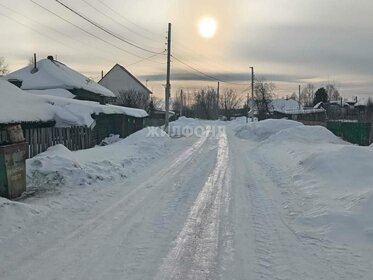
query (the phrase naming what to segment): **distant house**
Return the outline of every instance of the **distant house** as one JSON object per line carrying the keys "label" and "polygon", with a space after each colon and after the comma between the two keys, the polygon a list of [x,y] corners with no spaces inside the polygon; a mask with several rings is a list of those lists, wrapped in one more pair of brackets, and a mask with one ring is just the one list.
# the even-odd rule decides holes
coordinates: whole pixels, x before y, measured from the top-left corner
{"label": "distant house", "polygon": [[[303,110],[303,106],[300,105],[298,101],[291,99],[274,99],[267,102],[268,106],[269,114],[273,114],[275,112],[286,112]],[[254,109],[254,114],[258,114],[258,110],[256,102],[253,103],[250,99],[249,107]]]}
{"label": "distant house", "polygon": [[55,60],[50,55],[47,59],[43,59],[32,65],[27,66],[21,69],[6,75],[3,79],[7,80],[24,90],[65,90],[60,92],[65,92],[65,95],[60,97],[67,97],[66,92],[67,90],[72,98],[82,100],[96,101],[104,104],[115,100],[115,95],[108,89],[100,85],[78,72],[68,67],[64,64]]}
{"label": "distant house", "polygon": [[138,94],[142,95],[142,100],[149,100],[149,95],[153,93],[142,83],[133,75],[126,69],[122,65],[116,64],[98,83],[111,91],[118,97],[124,92],[129,92],[134,94]]}

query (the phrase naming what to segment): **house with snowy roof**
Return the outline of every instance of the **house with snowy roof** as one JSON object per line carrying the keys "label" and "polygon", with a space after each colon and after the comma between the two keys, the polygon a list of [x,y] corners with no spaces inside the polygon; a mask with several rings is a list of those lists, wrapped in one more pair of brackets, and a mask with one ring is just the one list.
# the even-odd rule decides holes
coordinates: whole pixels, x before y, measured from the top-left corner
{"label": "house with snowy roof", "polygon": [[148,115],[144,110],[119,106],[108,104],[102,104],[93,101],[79,100],[67,97],[60,97],[60,90],[52,89],[39,90],[43,93],[39,95],[37,90],[29,91],[23,90],[5,80],[0,80],[0,145],[7,142],[6,128],[10,126],[21,125],[29,146],[30,157],[44,151],[51,146],[60,143],[65,145],[70,149],[74,150],[88,148],[101,143],[102,140],[111,134],[118,135],[123,138],[143,128]]}
{"label": "house with snowy roof", "polygon": [[116,98],[113,92],[97,83],[80,73],[70,68],[64,64],[56,60],[52,56],[48,56],[48,58],[40,60],[31,65],[25,67],[9,74],[2,78],[20,87],[21,89],[31,91],[35,90],[40,91],[45,90],[54,91],[55,96],[71,98],[82,100],[86,100],[99,102],[103,104],[111,102]]}
{"label": "house with snowy roof", "polygon": [[118,97],[123,93],[127,93],[139,95],[141,96],[136,96],[137,99],[148,100],[150,95],[152,92],[138,79],[126,69],[122,66],[116,63],[112,68],[98,83],[108,89],[112,92]]}

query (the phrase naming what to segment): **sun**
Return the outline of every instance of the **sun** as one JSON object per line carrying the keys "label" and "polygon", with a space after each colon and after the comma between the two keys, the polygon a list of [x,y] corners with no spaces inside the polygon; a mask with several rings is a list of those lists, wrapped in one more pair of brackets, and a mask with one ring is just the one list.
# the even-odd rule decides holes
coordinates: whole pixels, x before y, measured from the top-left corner
{"label": "sun", "polygon": [[209,39],[214,37],[216,33],[217,29],[217,22],[214,18],[210,17],[204,17],[199,21],[198,25],[198,29],[200,34],[203,38]]}

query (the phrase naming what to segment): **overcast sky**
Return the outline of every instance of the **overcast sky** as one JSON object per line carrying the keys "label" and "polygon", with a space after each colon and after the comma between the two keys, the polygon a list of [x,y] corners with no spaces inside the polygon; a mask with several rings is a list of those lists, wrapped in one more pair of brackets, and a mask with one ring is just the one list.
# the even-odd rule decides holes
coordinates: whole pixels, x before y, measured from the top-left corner
{"label": "overcast sky", "polygon": [[[314,83],[317,87],[333,81],[345,97],[373,95],[373,1],[369,0],[193,0],[61,0],[89,18],[122,37],[148,50],[159,52],[165,49],[167,22],[173,23],[173,55],[187,64],[219,79],[237,84],[249,83],[249,66],[255,66],[257,76],[276,83],[279,96],[290,95],[297,90],[299,84]],[[0,0],[1,36],[2,40],[0,56],[5,58],[11,70],[15,70],[25,65],[35,51],[40,59],[52,54],[65,64],[97,80],[101,70],[107,71],[116,63],[122,64],[143,81],[148,80],[148,86],[158,95],[163,95],[165,57],[161,55],[139,62],[144,58],[150,57],[152,53],[137,49],[106,34],[52,0],[33,0],[61,17],[51,14],[28,0]],[[172,63],[172,86],[173,92],[181,88],[197,88],[217,85],[174,59]],[[217,23],[217,32],[213,38],[204,39],[198,31],[198,21],[205,16],[213,17]],[[233,87],[240,91],[246,89],[247,85],[222,84],[222,88]],[[80,29],[85,30],[99,38],[89,35]]]}

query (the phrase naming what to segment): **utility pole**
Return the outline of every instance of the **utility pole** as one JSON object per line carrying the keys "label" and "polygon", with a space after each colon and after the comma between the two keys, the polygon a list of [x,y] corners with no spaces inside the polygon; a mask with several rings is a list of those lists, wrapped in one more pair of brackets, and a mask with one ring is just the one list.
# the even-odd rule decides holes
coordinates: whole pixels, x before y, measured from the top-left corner
{"label": "utility pole", "polygon": [[217,114],[217,119],[219,119],[219,107],[220,91],[220,81],[218,81],[217,92],[217,102],[216,106]]}
{"label": "utility pole", "polygon": [[183,116],[183,91],[182,88],[180,94],[181,104],[180,113],[180,117]]}
{"label": "utility pole", "polygon": [[170,80],[171,53],[171,23],[169,23],[168,26],[167,48],[167,79],[165,93],[165,111],[166,109],[165,116],[165,131],[167,131],[168,130],[169,120],[170,97],[170,87],[171,89]]}
{"label": "utility pole", "polygon": [[[254,121],[254,67],[250,67],[251,71],[251,92],[252,102],[251,115],[251,119],[253,123]],[[247,113],[247,123],[248,121],[248,111]],[[247,103],[247,111],[248,109],[249,103],[248,105]],[[249,96],[249,92],[248,95]],[[248,98],[249,101],[249,97]]]}
{"label": "utility pole", "polygon": [[301,85],[299,85],[299,98],[298,96],[299,100],[299,103],[298,101],[299,104],[298,103],[299,106],[299,110],[301,110]]}
{"label": "utility pole", "polygon": [[104,71],[102,69],[101,71],[101,79],[103,79],[104,75]]}

